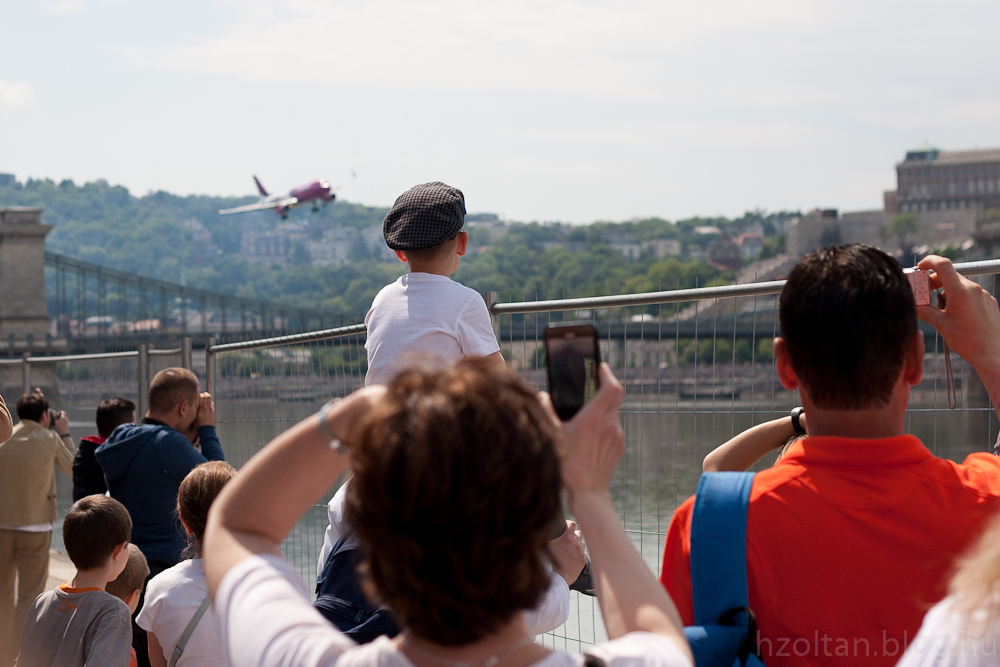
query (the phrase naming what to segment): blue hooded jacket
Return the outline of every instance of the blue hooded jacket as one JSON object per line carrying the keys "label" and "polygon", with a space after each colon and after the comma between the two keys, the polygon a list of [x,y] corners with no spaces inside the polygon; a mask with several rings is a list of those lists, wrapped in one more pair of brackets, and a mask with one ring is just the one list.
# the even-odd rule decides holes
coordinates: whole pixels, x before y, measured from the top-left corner
{"label": "blue hooded jacket", "polygon": [[133,523],[132,540],[148,559],[176,565],[186,544],[183,528],[175,513],[180,482],[195,466],[210,460],[224,460],[224,455],[214,426],[203,426],[198,429],[201,448],[200,454],[181,433],[157,420],[145,419],[143,424],[124,424],[119,426],[95,452],[97,460],[103,470],[111,496],[121,502],[129,510]]}

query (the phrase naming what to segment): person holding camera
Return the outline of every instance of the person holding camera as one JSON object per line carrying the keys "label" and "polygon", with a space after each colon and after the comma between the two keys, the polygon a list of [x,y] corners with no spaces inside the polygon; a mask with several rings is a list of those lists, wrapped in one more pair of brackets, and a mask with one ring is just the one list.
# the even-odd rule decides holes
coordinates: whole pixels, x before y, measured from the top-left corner
{"label": "person holding camera", "polygon": [[21,395],[16,406],[19,423],[11,429],[11,420],[5,405],[0,412],[0,433],[10,435],[0,446],[0,666],[7,667],[18,653],[22,627],[29,608],[44,588],[48,575],[52,523],[57,519],[55,466],[71,476],[75,449],[69,430],[69,423],[65,413],[52,411],[44,394],[37,390]]}

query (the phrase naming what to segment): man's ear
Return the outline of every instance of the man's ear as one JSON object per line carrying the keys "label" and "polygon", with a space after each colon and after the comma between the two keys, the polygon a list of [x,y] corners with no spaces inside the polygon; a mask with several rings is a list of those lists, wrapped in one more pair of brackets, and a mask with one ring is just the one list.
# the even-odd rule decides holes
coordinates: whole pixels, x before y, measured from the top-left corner
{"label": "man's ear", "polygon": [[786,343],[780,336],[774,339],[773,349],[774,357],[778,376],[782,386],[791,391],[799,387],[799,382],[791,362]]}
{"label": "man's ear", "polygon": [[923,332],[918,329],[914,335],[910,339],[904,361],[903,378],[908,385],[915,386],[921,382],[923,371],[923,362],[925,351],[925,345]]}
{"label": "man's ear", "polygon": [[464,256],[466,254],[469,240],[469,234],[464,231],[460,231],[457,236],[456,254],[460,256]]}
{"label": "man's ear", "polygon": [[407,263],[408,261],[404,251],[398,250],[393,250],[398,259],[402,263]]}

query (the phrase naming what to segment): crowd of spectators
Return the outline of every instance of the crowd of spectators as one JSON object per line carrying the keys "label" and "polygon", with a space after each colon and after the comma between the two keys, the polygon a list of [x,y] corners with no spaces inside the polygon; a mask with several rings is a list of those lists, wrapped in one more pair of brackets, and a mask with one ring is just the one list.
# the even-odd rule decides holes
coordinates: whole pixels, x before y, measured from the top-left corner
{"label": "crowd of spectators", "polygon": [[[20,667],[63,665],[169,665],[449,667],[681,667],[695,659],[684,627],[694,625],[693,535],[695,496],[678,506],[669,528],[658,582],[619,522],[609,487],[625,445],[619,412],[625,392],[607,364],[599,366],[599,391],[574,418],[561,423],[547,399],[502,367],[474,300],[434,312],[434,299],[468,299],[449,279],[465,249],[462,192],[436,182],[405,193],[386,217],[386,239],[412,272],[380,293],[369,316],[369,383],[281,434],[237,472],[223,460],[211,395],[200,393],[197,376],[183,368],[161,371],[149,385],[149,410],[138,425],[130,402],[111,398],[98,407],[98,436],[75,453],[65,414],[52,412],[40,391],[20,397],[16,428],[0,403],[0,629],[6,666],[18,652]],[[775,372],[803,403],[790,416],[755,426],[705,457],[705,473],[745,470],[779,447],[777,462],[753,476],[745,525],[747,605],[755,619],[738,655],[773,665],[995,665],[1000,627],[1000,459],[988,453],[971,454],[962,464],[934,457],[904,426],[910,388],[922,381],[925,344],[916,320],[924,319],[975,369],[995,406],[1000,400],[1000,312],[995,298],[938,256],[919,263],[946,297],[936,306],[916,306],[907,279],[894,259],[868,246],[827,247],[804,257],[790,274],[780,300],[781,335],[775,339]],[[359,645],[313,606],[310,590],[281,555],[281,544],[305,512],[348,470],[351,476],[329,504],[331,523],[319,561],[320,573],[350,537],[363,565],[342,575],[359,579],[368,599],[392,612],[394,632]],[[565,621],[570,587],[597,596],[609,638],[578,656],[540,646],[533,637]],[[73,580],[43,593],[54,510],[55,468],[74,476],[76,501],[62,522],[65,548],[77,571]],[[414,350],[439,361],[405,359]],[[563,518],[564,501],[577,521]]]}

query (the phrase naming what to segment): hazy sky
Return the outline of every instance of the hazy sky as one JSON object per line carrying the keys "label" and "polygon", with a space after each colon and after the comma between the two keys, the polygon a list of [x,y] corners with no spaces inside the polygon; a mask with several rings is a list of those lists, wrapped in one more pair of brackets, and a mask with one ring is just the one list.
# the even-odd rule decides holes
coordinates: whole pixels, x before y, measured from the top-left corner
{"label": "hazy sky", "polygon": [[1000,145],[1000,3],[993,1],[763,0],[477,0],[170,0],[3,0],[0,7],[0,172],[81,182],[98,178],[125,185],[137,194],[160,189],[179,193],[250,194],[254,173],[270,188],[282,191],[318,176],[339,183],[355,168],[360,178],[341,194],[348,200],[385,206],[414,183],[442,179],[464,190],[470,211],[494,211],[511,218],[583,222],[644,216],[738,215],[747,209],[881,208],[882,191],[895,186],[894,166],[907,149],[925,142],[951,149]]}

